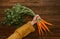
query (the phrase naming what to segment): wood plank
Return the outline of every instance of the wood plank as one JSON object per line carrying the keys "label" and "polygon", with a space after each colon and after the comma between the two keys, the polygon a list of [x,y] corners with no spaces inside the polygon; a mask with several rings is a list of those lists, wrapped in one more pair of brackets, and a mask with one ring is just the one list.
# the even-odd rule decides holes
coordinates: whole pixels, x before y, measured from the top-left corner
{"label": "wood plank", "polygon": [[40,0],[36,1],[38,0],[1,0],[1,4],[2,2],[6,3],[4,2],[10,2],[17,3],[15,2],[26,3],[24,2],[31,3],[36,3],[40,2]]}
{"label": "wood plank", "polygon": [[[43,0],[39,0],[39,1],[35,0],[32,1],[31,0],[29,1],[29,0],[26,1],[24,0],[21,1],[21,0],[15,0],[15,1],[13,0],[13,1],[10,0],[10,1],[4,3],[4,1],[0,2],[0,6],[6,6],[7,5],[7,6],[12,6],[13,4],[18,3],[22,4],[22,5],[27,5],[27,6],[35,6],[36,5],[36,6],[59,6],[60,5],[60,2],[59,2],[60,0],[56,1],[56,0],[45,0],[44,2]],[[21,3],[20,2],[21,2]]]}
{"label": "wood plank", "polygon": [[[53,32],[51,33],[47,32],[46,34],[45,32],[43,36],[39,36],[38,33],[37,27],[35,26],[34,26],[36,29],[36,31],[32,33],[31,33],[26,37],[22,39],[60,39],[60,0],[0,0],[0,22],[2,18],[3,20],[3,16],[4,17],[6,13],[3,11],[7,8],[11,8],[15,3],[20,3],[20,4],[28,7],[32,9],[35,13],[40,15],[41,17],[42,18],[47,21],[53,24],[52,26],[48,26],[47,24],[47,27]],[[0,39],[6,39],[8,37],[15,31],[16,27],[12,26],[4,25],[0,25]]]}
{"label": "wood plank", "polygon": [[[31,7],[27,6],[27,7],[32,9],[36,14],[50,14],[48,15],[52,14],[50,15],[54,14],[54,15],[58,14],[59,16],[60,12],[59,14],[60,10],[60,9],[59,5],[58,7],[38,7],[34,6],[36,7]],[[5,13],[4,10],[8,8],[11,8],[13,6],[7,7],[9,6],[2,6],[4,7],[0,6],[1,7],[0,10],[0,14],[4,14]]]}
{"label": "wood plank", "polygon": [[43,6],[59,6],[60,5],[60,1],[59,3],[60,0],[56,0],[58,1],[54,0],[41,0],[40,5]]}

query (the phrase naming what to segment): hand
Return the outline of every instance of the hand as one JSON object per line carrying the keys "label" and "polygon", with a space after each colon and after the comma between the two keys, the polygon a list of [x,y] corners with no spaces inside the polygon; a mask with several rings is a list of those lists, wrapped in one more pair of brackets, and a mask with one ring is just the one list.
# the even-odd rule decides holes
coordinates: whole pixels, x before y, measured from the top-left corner
{"label": "hand", "polygon": [[35,15],[35,16],[32,21],[31,24],[33,25],[38,21],[36,20],[41,18],[40,17],[39,15]]}

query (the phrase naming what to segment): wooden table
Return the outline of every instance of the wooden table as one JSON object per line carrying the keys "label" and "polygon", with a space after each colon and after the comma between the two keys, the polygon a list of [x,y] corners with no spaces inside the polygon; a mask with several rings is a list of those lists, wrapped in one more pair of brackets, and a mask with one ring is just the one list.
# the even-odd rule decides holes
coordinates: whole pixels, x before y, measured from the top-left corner
{"label": "wooden table", "polygon": [[[60,0],[0,0],[0,22],[2,20],[5,15],[4,9],[5,11],[6,8],[10,8],[16,3],[20,3],[20,4],[28,7],[32,9],[35,13],[40,15],[42,18],[53,24],[50,28],[50,26],[48,26],[51,31],[51,33],[47,32],[49,33],[44,33],[44,35],[42,37],[38,35],[37,26],[36,28],[35,26],[36,30],[35,32],[28,35],[27,37],[23,38],[24,39],[60,39]],[[11,35],[14,31],[16,28],[14,26],[0,25],[0,39],[5,39]]]}

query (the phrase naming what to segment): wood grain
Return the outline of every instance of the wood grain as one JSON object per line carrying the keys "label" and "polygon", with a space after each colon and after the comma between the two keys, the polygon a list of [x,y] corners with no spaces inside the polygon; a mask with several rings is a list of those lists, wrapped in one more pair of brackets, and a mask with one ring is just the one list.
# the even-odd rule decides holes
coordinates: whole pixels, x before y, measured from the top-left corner
{"label": "wood grain", "polygon": [[[38,33],[37,27],[35,25],[36,31],[32,33],[31,33],[27,36],[22,39],[60,39],[60,0],[0,0],[0,21],[4,19],[2,18],[7,14],[3,11],[7,8],[11,8],[15,3],[20,3],[20,4],[30,8],[37,14],[38,14],[44,19],[49,22],[53,24],[50,28],[50,26],[48,26],[51,31],[51,33],[47,32],[46,34],[45,32],[43,36],[39,36]],[[0,25],[0,39],[6,39],[8,37],[15,31],[16,27],[12,26],[4,25]]]}

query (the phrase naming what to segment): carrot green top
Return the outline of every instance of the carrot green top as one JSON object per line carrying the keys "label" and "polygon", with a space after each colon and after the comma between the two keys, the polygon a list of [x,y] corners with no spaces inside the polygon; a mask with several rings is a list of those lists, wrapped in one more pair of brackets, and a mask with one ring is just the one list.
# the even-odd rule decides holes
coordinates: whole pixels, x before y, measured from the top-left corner
{"label": "carrot green top", "polygon": [[18,2],[17,4],[16,4],[10,9],[5,10],[6,14],[5,20],[0,23],[4,24],[13,25],[18,25],[22,24],[24,19],[23,20],[24,15],[35,16],[35,13],[30,9],[24,6],[19,4]]}

